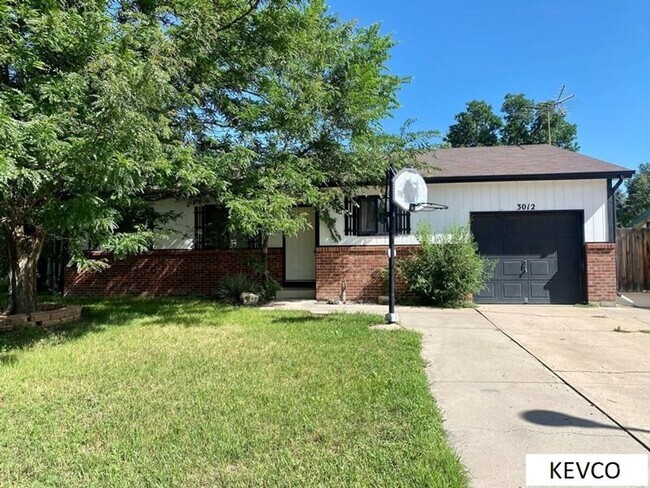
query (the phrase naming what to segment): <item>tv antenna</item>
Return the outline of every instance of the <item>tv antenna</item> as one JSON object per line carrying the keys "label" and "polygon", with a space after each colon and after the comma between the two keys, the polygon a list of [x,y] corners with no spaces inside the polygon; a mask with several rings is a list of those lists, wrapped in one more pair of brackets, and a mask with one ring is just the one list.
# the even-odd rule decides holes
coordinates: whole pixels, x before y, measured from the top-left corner
{"label": "tv antenna", "polygon": [[563,98],[563,95],[567,85],[563,85],[555,101],[543,102],[547,107],[547,122],[548,140],[548,144],[552,145],[551,119],[552,112],[556,111],[563,117],[567,116],[567,112],[563,104],[576,96],[574,94],[568,95]]}

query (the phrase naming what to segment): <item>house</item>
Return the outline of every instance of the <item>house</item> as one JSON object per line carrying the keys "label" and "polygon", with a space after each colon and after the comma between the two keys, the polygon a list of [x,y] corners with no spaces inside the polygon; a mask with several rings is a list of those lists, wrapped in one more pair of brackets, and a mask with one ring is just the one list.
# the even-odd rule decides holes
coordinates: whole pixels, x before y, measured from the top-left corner
{"label": "house", "polygon": [[[615,239],[616,231],[614,193],[621,181],[634,173],[629,169],[549,145],[442,149],[422,156],[423,173],[429,189],[429,200],[447,205],[449,210],[411,214],[405,212],[398,215],[397,258],[407,256],[417,243],[414,233],[420,223],[427,222],[435,232],[441,233],[451,225],[470,223],[481,253],[496,262],[495,273],[485,290],[475,297],[479,303],[553,303],[614,302],[616,298]],[[167,199],[156,202],[157,211],[176,211],[178,216],[169,239],[157,242],[153,251],[112,264],[112,268],[100,273],[68,273],[65,290],[70,294],[119,295],[179,295],[212,293],[223,275],[248,271],[250,260],[256,256],[258,243],[226,235],[224,229],[225,214],[215,206],[194,207],[186,202]],[[382,292],[382,271],[387,265],[387,238],[381,189],[369,188],[360,192],[354,201],[345,201],[347,212],[336,216],[335,227],[341,237],[337,241],[312,208],[302,208],[312,227],[295,237],[271,236],[268,263],[272,274],[286,289],[299,288],[322,300],[338,298],[344,286],[349,300],[374,300]]]}
{"label": "house", "polygon": [[650,228],[650,207],[641,213],[630,222],[630,228]]}

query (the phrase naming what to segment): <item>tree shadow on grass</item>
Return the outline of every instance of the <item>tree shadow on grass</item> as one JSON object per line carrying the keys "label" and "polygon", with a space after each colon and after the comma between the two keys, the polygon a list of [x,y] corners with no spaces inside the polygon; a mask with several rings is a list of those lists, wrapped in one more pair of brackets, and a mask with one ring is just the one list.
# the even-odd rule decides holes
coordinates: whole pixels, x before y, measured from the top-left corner
{"label": "tree shadow on grass", "polygon": [[284,316],[274,317],[271,321],[271,323],[277,323],[289,325],[297,325],[304,324],[310,322],[327,322],[333,319],[328,315],[314,315],[303,312],[299,312],[302,314],[298,316]]}
{"label": "tree shadow on grass", "polygon": [[57,344],[73,341],[91,333],[100,333],[112,328],[138,324],[163,326],[174,325],[187,326],[221,326],[237,313],[235,308],[222,305],[206,299],[162,298],[79,299],[65,299],[55,298],[48,300],[83,305],[82,320],[76,323],[63,325],[52,330],[37,326],[24,326],[10,332],[0,333],[0,366],[16,362],[15,353],[12,360],[11,351],[27,349],[42,341],[50,341]]}
{"label": "tree shadow on grass", "polygon": [[[46,301],[82,305],[82,320],[77,323],[64,325],[53,329],[46,329],[36,326],[26,326],[10,332],[0,333],[0,367],[17,362],[15,351],[28,349],[39,343],[46,341],[52,344],[62,344],[79,339],[89,334],[102,333],[110,329],[127,326],[143,326],[218,327],[230,325],[251,325],[255,323],[269,323],[289,326],[293,326],[309,323],[313,324],[340,321],[340,314],[314,315],[307,312],[295,311],[266,311],[225,305],[206,298],[158,298],[66,299],[49,296]],[[355,314],[345,316],[352,320]],[[254,315],[255,310],[259,312],[259,316]]]}

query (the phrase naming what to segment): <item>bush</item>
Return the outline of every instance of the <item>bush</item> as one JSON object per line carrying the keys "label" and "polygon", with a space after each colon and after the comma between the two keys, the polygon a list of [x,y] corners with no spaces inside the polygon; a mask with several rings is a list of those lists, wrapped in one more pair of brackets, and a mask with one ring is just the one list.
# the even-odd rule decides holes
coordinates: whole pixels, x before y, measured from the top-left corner
{"label": "bush", "polygon": [[271,277],[266,278],[268,279],[260,279],[260,283],[256,289],[260,296],[260,300],[263,302],[267,302],[275,299],[277,292],[282,288],[278,281]]}
{"label": "bush", "polygon": [[227,276],[222,279],[216,292],[217,298],[231,304],[241,304],[241,294],[245,292],[253,292],[254,286],[252,282],[245,273],[239,273],[233,275]]}
{"label": "bush", "polygon": [[479,256],[476,243],[468,226],[454,226],[443,235],[433,240],[430,229],[426,224],[418,228],[417,236],[420,246],[411,257],[398,263],[398,269],[411,291],[415,293],[426,303],[442,306],[459,306],[473,294],[482,290],[487,280],[491,277],[493,266],[488,260]]}

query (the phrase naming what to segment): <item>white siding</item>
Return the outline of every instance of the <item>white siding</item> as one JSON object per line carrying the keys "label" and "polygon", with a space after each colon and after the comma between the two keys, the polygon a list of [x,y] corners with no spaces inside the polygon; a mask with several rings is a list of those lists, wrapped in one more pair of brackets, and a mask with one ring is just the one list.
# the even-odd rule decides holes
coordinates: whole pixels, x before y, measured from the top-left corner
{"label": "white siding", "polygon": [[192,249],[194,237],[194,206],[187,202],[173,199],[165,199],[154,202],[153,206],[156,212],[173,212],[179,216],[173,221],[167,224],[168,229],[165,229],[166,238],[158,238],[154,243],[154,249]]}
{"label": "white siding", "polygon": [[[166,238],[158,238],[154,243],[154,249],[192,249],[194,237],[194,210],[195,206],[190,202],[173,199],[164,199],[153,203],[154,209],[158,212],[173,212],[178,216],[174,221],[167,224],[168,229],[165,230]],[[283,244],[282,234],[275,234],[269,238],[269,247],[274,248],[276,247],[281,248]]]}
{"label": "white siding", "polygon": [[[606,242],[608,237],[607,226],[607,180],[592,180],[523,181],[517,182],[455,183],[428,184],[428,201],[449,205],[449,210],[412,214],[411,220],[412,234],[416,230],[420,222],[427,222],[435,233],[441,233],[452,224],[465,224],[469,222],[470,212],[501,211],[517,211],[517,204],[535,204],[535,211],[554,210],[584,210],[584,232],[585,242]],[[321,245],[388,245],[388,236],[366,237],[344,236],[344,216],[338,215],[336,221],[336,229],[342,238],[337,242],[332,236],[323,221],[320,225]],[[414,236],[396,236],[396,244],[417,244]],[[379,194],[378,190],[369,190],[367,194]]]}

